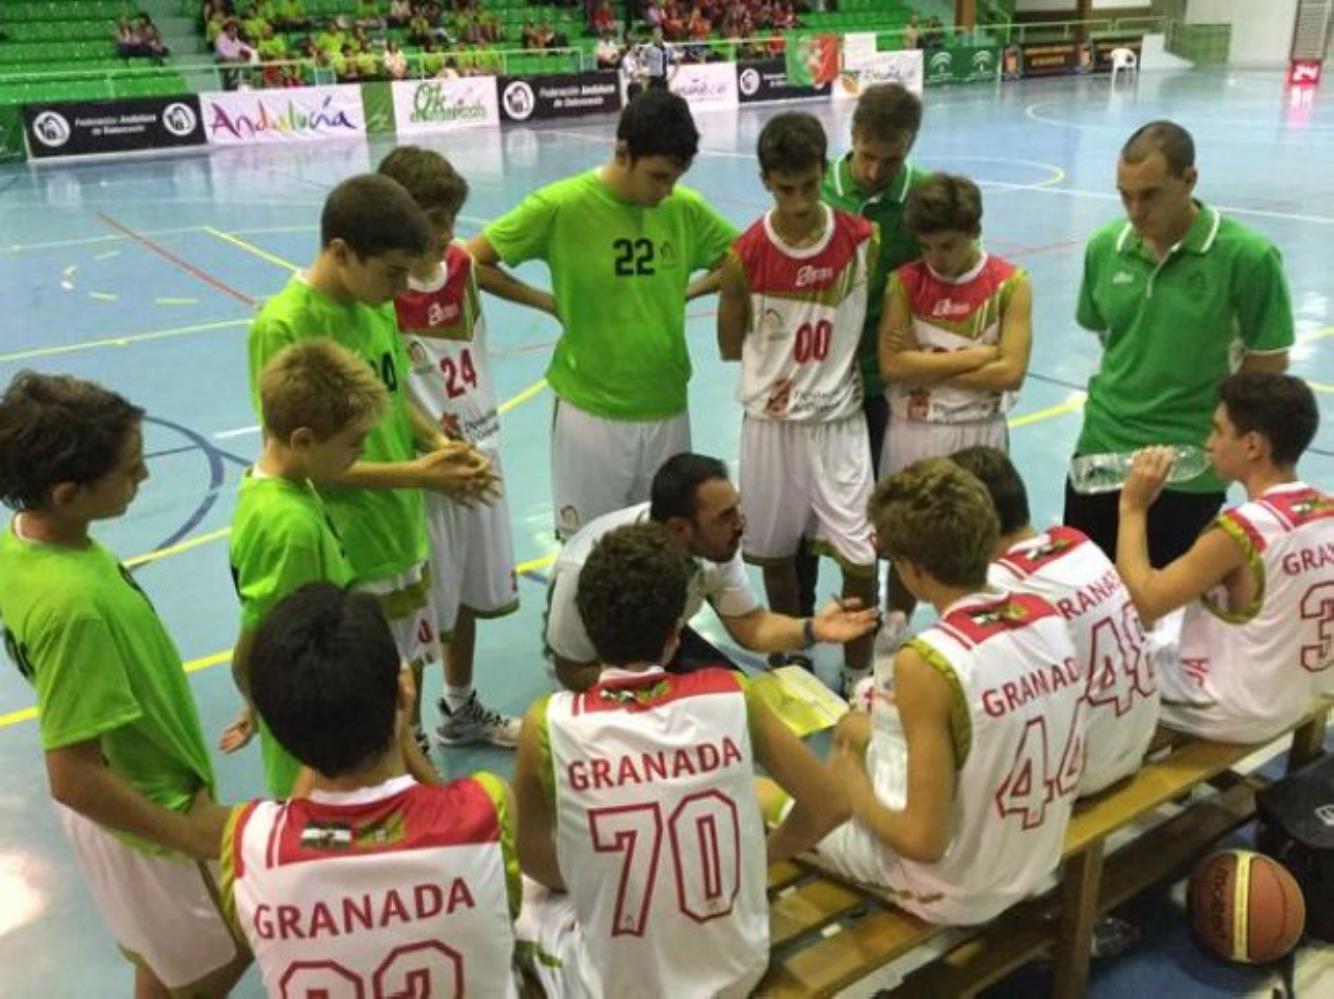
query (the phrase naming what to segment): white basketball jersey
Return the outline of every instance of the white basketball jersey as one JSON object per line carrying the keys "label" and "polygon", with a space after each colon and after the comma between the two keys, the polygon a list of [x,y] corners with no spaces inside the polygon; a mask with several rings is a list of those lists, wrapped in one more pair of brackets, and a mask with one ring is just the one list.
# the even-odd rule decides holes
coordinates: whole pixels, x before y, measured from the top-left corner
{"label": "white basketball jersey", "polygon": [[440,424],[443,433],[452,439],[466,441],[491,454],[498,453],[500,446],[498,408],[487,356],[487,343],[474,262],[461,245],[449,245],[436,280],[423,284],[411,280],[409,290],[396,297],[395,308],[411,366],[407,386],[411,400]]}
{"label": "white basketball jersey", "polygon": [[1187,605],[1182,616],[1175,675],[1164,677],[1163,716],[1174,725],[1204,737],[1233,742],[1258,742],[1268,740],[1301,717],[1317,694],[1334,692],[1334,500],[1303,483],[1296,482],[1272,488],[1260,498],[1222,512],[1213,524],[1243,547],[1259,593],[1255,607],[1228,608],[1225,593],[1210,593]]}
{"label": "white basketball jersey", "polygon": [[677,677],[656,669],[645,673],[610,670],[585,694],[555,693],[547,701],[545,746],[553,779],[558,861],[592,957],[602,976],[600,996],[748,996],[767,966],[769,945],[765,839],[756,792],[745,695],[731,671],[711,669]]}
{"label": "white basketball jersey", "polygon": [[507,881],[507,861],[517,869],[510,836],[497,811],[505,793],[498,779],[481,776],[428,787],[404,776],[363,791],[279,802],[259,800],[236,811],[223,848],[223,903],[247,938],[270,996],[517,996],[511,965],[514,947],[512,897],[517,908],[518,884]]}
{"label": "white basketball jersey", "polygon": [[744,340],[738,397],[748,415],[755,418],[801,422],[831,422],[860,413],[862,390],[857,358],[867,303],[869,269],[879,250],[875,225],[864,219],[821,205],[826,217],[825,231],[819,242],[808,248],[793,248],[782,241],[773,228],[769,212],[750,227],[733,245],[732,252],[742,264],[750,294],[753,328]]}
{"label": "white basketball jersey", "polygon": [[1081,704],[1085,680],[1064,622],[1053,606],[1037,595],[980,593],[961,599],[908,644],[955,686],[959,700],[954,713],[955,758],[962,762],[956,774],[951,840],[937,863],[920,863],[887,852],[886,881],[901,906],[927,920],[952,925],[970,925],[987,921],[1023,898],[1046,887],[1060,862],[1064,837],[1082,773],[1085,751]]}
{"label": "white basketball jersey", "polygon": [[1159,692],[1156,674],[1137,612],[1112,561],[1080,531],[1060,525],[1013,546],[991,566],[990,582],[1004,590],[1036,594],[1049,600],[1067,623],[1079,663],[1089,681],[1085,693],[1088,755],[1079,794],[1092,794],[1139,770],[1159,719]]}
{"label": "white basketball jersey", "polygon": [[[981,346],[999,345],[1004,312],[1024,272],[1011,263],[984,253],[973,269],[957,278],[948,278],[934,272],[923,258],[904,265],[891,275],[889,292],[904,295],[910,312],[913,334],[920,350],[938,353],[951,352]],[[989,420],[1005,413],[1013,404],[1015,393],[957,387],[942,380],[929,385],[891,383],[886,390],[893,419],[948,424]]]}

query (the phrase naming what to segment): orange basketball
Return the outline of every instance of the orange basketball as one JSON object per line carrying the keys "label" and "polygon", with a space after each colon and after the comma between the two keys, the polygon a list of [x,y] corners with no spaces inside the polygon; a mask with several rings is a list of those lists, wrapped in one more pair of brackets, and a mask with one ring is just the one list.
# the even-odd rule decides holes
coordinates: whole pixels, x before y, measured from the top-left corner
{"label": "orange basketball", "polygon": [[1301,889],[1286,868],[1268,856],[1245,850],[1218,851],[1203,859],[1192,873],[1189,888],[1189,906],[1192,928],[1197,939],[1209,949],[1227,960],[1253,964],[1262,964],[1278,960],[1288,953],[1301,938],[1305,924],[1305,907]]}

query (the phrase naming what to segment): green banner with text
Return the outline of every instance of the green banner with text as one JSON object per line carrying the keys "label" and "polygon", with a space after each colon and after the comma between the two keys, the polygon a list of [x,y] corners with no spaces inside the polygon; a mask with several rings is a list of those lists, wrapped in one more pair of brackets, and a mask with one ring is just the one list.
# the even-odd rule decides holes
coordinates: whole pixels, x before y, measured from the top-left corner
{"label": "green banner with text", "polygon": [[997,78],[999,65],[999,46],[966,46],[960,45],[926,51],[925,64],[925,84],[930,85],[992,81]]}
{"label": "green banner with text", "polygon": [[20,104],[0,104],[0,163],[21,162],[26,159],[24,136],[24,128]]}
{"label": "green banner with text", "polygon": [[361,85],[363,107],[365,116],[366,130],[369,134],[386,133],[396,132],[396,119],[391,84],[387,82],[368,82]]}

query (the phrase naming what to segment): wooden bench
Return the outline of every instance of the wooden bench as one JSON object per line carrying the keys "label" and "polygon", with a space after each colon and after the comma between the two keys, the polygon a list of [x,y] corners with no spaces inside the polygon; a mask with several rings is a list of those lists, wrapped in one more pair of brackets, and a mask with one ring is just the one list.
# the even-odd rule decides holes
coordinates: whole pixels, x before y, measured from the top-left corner
{"label": "wooden bench", "polygon": [[[1150,886],[1183,871],[1222,836],[1255,816],[1255,793],[1265,782],[1235,773],[1232,768],[1264,746],[1210,743],[1161,729],[1144,767],[1135,775],[1077,805],[1066,836],[1059,884],[1052,892],[1017,905],[984,927],[947,929],[921,921],[880,896],[795,863],[775,864],[769,871],[772,962],[755,995],[776,999],[831,995],[918,948],[950,936],[945,953],[904,980],[899,992],[908,996],[970,996],[1034,958],[1050,952],[1055,960],[1054,994],[1059,997],[1081,996],[1086,988],[1093,928],[1097,918]],[[1287,761],[1289,771],[1322,753],[1331,701],[1325,701],[1295,727]],[[1183,806],[1182,811],[1108,856],[1108,838],[1184,797],[1203,781],[1215,785],[1219,793]]]}

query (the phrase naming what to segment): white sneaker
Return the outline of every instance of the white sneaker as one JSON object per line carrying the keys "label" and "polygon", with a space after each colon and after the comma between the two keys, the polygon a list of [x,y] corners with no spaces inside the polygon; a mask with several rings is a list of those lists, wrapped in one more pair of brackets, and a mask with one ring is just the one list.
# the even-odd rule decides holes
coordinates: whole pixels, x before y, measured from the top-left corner
{"label": "white sneaker", "polygon": [[438,705],[442,716],[442,720],[435,733],[439,741],[446,745],[455,745],[482,742],[504,748],[514,748],[517,744],[521,722],[519,718],[506,716],[487,707],[479,701],[474,691],[467,702],[456,711],[451,711],[442,696]]}

